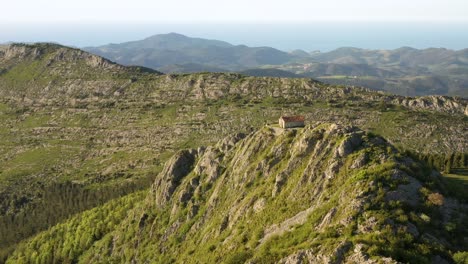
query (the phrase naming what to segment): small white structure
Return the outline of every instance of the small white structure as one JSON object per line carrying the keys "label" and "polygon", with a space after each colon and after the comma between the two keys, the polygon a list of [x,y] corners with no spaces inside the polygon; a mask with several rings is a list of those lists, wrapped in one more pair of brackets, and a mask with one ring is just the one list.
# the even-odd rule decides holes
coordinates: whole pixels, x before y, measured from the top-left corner
{"label": "small white structure", "polygon": [[303,127],[305,126],[304,121],[305,121],[305,117],[303,116],[281,116],[279,120],[279,123],[280,127],[284,128]]}

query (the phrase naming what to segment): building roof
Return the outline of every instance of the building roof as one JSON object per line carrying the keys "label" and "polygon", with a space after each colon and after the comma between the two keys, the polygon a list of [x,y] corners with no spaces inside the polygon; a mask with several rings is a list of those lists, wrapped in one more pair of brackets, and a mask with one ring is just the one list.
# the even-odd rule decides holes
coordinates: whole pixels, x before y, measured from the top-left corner
{"label": "building roof", "polygon": [[282,119],[286,122],[303,122],[305,121],[305,117],[303,116],[297,115],[299,116],[281,116],[281,120]]}

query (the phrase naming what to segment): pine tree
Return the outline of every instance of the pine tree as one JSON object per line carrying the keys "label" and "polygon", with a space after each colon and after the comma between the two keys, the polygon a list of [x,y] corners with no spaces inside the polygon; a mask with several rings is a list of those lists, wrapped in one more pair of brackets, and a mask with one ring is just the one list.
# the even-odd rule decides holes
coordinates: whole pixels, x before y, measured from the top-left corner
{"label": "pine tree", "polygon": [[445,161],[444,169],[444,173],[449,174],[451,173],[452,164],[452,159],[453,155],[447,155]]}

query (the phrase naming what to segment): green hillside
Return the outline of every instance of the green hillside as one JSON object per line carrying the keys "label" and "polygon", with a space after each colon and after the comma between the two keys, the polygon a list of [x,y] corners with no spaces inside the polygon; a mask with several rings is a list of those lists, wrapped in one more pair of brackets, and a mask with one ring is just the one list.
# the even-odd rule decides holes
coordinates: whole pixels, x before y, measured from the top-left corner
{"label": "green hillside", "polygon": [[[140,196],[115,200],[149,188],[167,160],[178,150],[212,145],[229,135],[237,133],[247,133],[277,122],[278,117],[284,114],[303,114],[309,124],[332,122],[344,126],[353,125],[384,137],[397,148],[428,155],[466,152],[467,103],[465,99],[438,96],[414,98],[390,95],[360,88],[327,85],[310,79],[293,78],[251,77],[230,73],[209,73],[166,75],[141,67],[125,67],[80,50],[51,44],[15,44],[0,47],[0,154],[0,251],[2,260],[19,248],[18,244],[46,230],[57,232],[72,221],[74,227],[82,225],[75,219],[89,210],[106,210],[109,201],[122,201],[124,208],[133,208]],[[88,246],[104,237],[104,233],[116,232],[120,225],[105,229],[99,237],[83,244]],[[83,247],[78,255],[83,258],[88,249]],[[124,221],[121,215],[115,215],[115,221]],[[89,211],[91,219],[96,211]]]}
{"label": "green hillside", "polygon": [[[51,229],[18,246],[6,263],[31,262],[40,259],[52,263],[139,263],[143,262],[160,263],[279,263],[314,262],[363,263],[386,262],[432,263],[457,258],[456,252],[466,250],[464,239],[468,233],[465,225],[468,219],[463,205],[446,195],[441,175],[400,153],[383,139],[351,127],[344,127],[333,124],[316,124],[302,129],[288,130],[272,127],[265,127],[246,136],[241,134],[228,137],[211,147],[180,151],[170,159],[155,180],[144,202],[131,209],[122,207],[134,201],[129,198],[89,211]],[[122,210],[129,210],[129,214],[122,220]]]}

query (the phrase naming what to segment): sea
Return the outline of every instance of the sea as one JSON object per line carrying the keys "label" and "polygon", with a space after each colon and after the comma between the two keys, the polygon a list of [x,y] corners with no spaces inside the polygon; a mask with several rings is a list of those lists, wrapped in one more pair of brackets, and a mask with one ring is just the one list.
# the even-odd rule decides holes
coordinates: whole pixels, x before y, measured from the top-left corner
{"label": "sea", "polygon": [[0,43],[17,42],[54,42],[75,47],[85,47],[139,40],[153,35],[173,32],[192,37],[221,40],[236,45],[259,46],[267,46],[286,51],[300,49],[308,52],[315,51],[327,52],[342,47],[354,47],[366,49],[394,49],[402,47],[411,47],[420,49],[431,48],[444,48],[456,50],[468,48],[468,22],[410,21],[318,21],[305,23],[254,22],[242,23],[238,22],[206,23],[196,22],[172,23],[76,23],[0,24]]}

